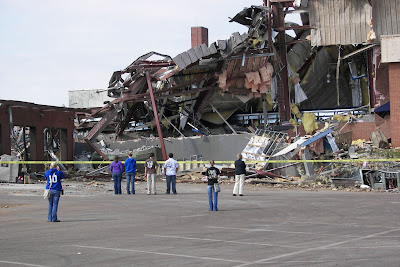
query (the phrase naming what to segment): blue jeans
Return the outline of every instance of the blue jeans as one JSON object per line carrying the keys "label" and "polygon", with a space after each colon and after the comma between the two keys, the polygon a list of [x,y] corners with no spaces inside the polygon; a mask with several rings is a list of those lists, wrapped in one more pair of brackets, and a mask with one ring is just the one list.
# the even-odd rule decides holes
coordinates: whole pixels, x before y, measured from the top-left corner
{"label": "blue jeans", "polygon": [[50,197],[48,200],[49,204],[48,209],[48,221],[53,222],[57,220],[57,213],[60,196],[61,191],[59,190],[50,189]]}
{"label": "blue jeans", "polygon": [[[208,185],[207,188],[208,192],[209,204],[209,211],[218,211],[217,205],[218,201],[218,192],[215,192],[214,187],[214,185]],[[213,192],[214,194],[214,204],[213,201]]]}
{"label": "blue jeans", "polygon": [[[130,194],[132,191],[132,194],[135,194],[135,172],[130,172],[128,173],[127,171],[126,175],[127,189],[127,194]],[[131,183],[131,188],[132,188],[130,193],[130,185]]]}
{"label": "blue jeans", "polygon": [[167,187],[166,193],[169,194],[170,192],[171,184],[172,182],[172,190],[175,195],[176,193],[176,175],[166,175],[166,179]]}
{"label": "blue jeans", "polygon": [[114,181],[114,193],[117,194],[121,194],[121,187],[122,173],[112,173],[112,177]]}

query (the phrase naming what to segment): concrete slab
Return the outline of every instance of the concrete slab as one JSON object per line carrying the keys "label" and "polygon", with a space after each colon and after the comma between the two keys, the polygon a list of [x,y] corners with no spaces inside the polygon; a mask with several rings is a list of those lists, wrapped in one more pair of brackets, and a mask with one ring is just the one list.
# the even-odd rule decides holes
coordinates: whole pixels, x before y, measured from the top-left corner
{"label": "concrete slab", "polygon": [[95,188],[81,183],[70,183],[60,201],[59,212],[60,223],[47,223],[47,201],[41,198],[42,189],[38,185],[26,186],[0,186],[0,266],[175,266],[362,266],[398,266],[398,253],[400,246],[400,216],[398,212],[399,194],[393,193],[288,190],[247,186],[243,197],[232,197],[232,184],[222,186],[222,192],[219,197],[218,212],[208,212],[208,202],[205,184],[177,184],[178,195],[164,195],[165,184],[161,182],[157,184],[159,195],[145,195],[145,183],[140,182],[136,185],[137,195],[113,195],[111,183],[107,182]]}

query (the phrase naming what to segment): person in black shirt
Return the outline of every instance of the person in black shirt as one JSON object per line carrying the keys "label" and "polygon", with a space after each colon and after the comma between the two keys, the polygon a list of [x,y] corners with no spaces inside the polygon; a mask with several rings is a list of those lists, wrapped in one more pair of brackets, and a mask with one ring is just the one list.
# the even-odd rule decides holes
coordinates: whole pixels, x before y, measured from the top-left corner
{"label": "person in black shirt", "polygon": [[[218,201],[218,192],[215,191],[214,186],[215,183],[218,183],[218,178],[220,174],[220,172],[218,168],[214,167],[214,162],[212,159],[210,162],[210,167],[204,172],[201,173],[208,176],[208,186],[207,186],[209,201],[209,211],[218,211],[217,205]],[[214,196],[214,203],[213,200],[213,194]]]}
{"label": "person in black shirt", "polygon": [[245,178],[246,170],[246,166],[244,162],[242,160],[242,155],[240,154],[237,155],[237,159],[235,162],[235,183],[233,191],[233,196],[235,196],[238,194],[241,196],[243,196],[243,190]]}

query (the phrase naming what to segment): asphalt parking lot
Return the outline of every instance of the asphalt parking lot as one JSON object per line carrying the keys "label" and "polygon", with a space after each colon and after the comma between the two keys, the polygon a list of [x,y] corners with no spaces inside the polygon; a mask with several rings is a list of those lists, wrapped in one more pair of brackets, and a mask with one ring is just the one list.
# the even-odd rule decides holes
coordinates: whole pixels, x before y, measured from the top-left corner
{"label": "asphalt parking lot", "polygon": [[95,194],[66,194],[61,198],[58,215],[61,223],[47,223],[47,201],[40,196],[42,190],[35,185],[24,192],[12,190],[5,186],[0,188],[0,266],[399,266],[400,236],[400,217],[399,212],[400,194],[394,193],[288,190],[260,187],[247,189],[243,197],[232,197],[232,185],[223,185],[219,198],[219,212],[208,211],[208,202],[205,184],[177,184],[178,195],[163,195],[164,183],[158,183],[158,195],[146,195],[143,183],[137,185],[137,195],[113,195],[112,191],[105,190]]}

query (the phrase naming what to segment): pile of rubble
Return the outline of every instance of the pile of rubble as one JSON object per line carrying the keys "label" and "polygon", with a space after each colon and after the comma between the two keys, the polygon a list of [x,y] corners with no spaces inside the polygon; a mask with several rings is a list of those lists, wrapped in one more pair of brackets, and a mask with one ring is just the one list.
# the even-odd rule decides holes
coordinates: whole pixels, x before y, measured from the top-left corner
{"label": "pile of rubble", "polygon": [[347,188],[357,188],[375,190],[398,191],[400,183],[400,164],[395,161],[400,155],[399,149],[391,148],[390,143],[381,129],[370,133],[370,142],[363,139],[354,140],[352,131],[343,131],[348,124],[350,129],[358,123],[362,123],[363,115],[334,115],[320,124],[313,113],[309,120],[298,112],[295,118],[296,124],[293,123],[295,136],[289,130],[288,134],[269,130],[257,130],[241,153],[243,158],[247,162],[248,172],[246,177],[250,183],[270,184],[283,186],[318,187]]}

